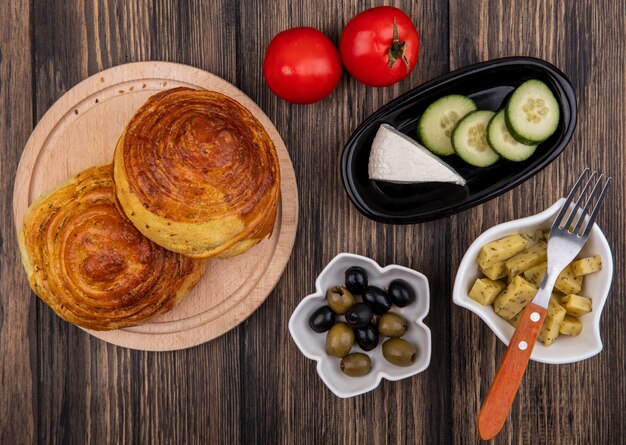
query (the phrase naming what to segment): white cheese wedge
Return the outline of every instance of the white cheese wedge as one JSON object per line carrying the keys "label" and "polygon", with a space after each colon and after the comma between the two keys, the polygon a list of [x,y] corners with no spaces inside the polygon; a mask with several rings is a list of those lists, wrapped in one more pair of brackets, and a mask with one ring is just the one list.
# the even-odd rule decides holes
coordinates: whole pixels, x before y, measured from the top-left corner
{"label": "white cheese wedge", "polygon": [[396,130],[388,124],[382,124],[379,129],[372,144],[369,160],[368,171],[369,179],[397,183],[447,182],[464,186],[466,181],[451,167],[414,140]]}

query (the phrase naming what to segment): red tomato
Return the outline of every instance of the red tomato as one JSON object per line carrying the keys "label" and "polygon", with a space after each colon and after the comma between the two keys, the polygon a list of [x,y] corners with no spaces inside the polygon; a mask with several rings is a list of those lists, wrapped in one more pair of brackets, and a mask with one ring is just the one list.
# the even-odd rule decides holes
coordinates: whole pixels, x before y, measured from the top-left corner
{"label": "red tomato", "polygon": [[407,77],[415,67],[418,58],[419,48],[419,39],[417,31],[410,18],[400,9],[388,6],[382,6],[367,10],[355,16],[345,27],[340,39],[340,51],[342,60],[347,70],[358,80],[367,85],[379,87],[391,85]]}
{"label": "red tomato", "polygon": [[309,27],[301,27],[284,31],[276,35],[267,48],[263,68],[264,77],[268,86],[275,94],[289,102],[299,104],[305,104],[319,101],[331,93],[337,86],[340,80],[342,71],[341,60],[337,49],[331,41],[320,31]]}

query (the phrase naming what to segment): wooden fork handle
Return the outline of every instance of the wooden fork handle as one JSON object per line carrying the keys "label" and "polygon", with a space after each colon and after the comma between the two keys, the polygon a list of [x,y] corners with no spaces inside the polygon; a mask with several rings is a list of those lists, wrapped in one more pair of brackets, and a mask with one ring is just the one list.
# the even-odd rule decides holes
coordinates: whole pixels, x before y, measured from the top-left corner
{"label": "wooden fork handle", "polygon": [[493,382],[479,412],[477,425],[480,436],[483,440],[489,440],[500,432],[505,422],[526,369],[540,329],[546,314],[547,309],[531,302],[526,307],[522,314]]}

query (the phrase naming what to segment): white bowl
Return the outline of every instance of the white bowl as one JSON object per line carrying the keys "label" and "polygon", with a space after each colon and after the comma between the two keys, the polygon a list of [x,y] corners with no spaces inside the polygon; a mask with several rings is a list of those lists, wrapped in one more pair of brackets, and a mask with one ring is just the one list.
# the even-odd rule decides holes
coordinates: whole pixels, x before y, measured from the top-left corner
{"label": "white bowl", "polygon": [[[397,265],[390,265],[382,268],[374,261],[365,257],[347,253],[340,253],[325,267],[316,280],[316,292],[303,299],[292,314],[289,323],[289,331],[295,343],[305,356],[317,362],[317,372],[328,388],[336,395],[343,398],[355,396],[372,390],[378,386],[382,378],[392,381],[403,379],[422,372],[429,366],[431,354],[431,332],[423,321],[429,310],[429,288],[427,278],[419,272]],[[326,333],[315,333],[309,326],[309,319],[313,312],[320,307],[326,305],[325,295],[328,288],[345,283],[345,270],[352,266],[361,266],[367,271],[369,284],[385,288],[393,279],[402,279],[409,283],[415,290],[417,296],[416,301],[403,308],[393,306],[391,311],[402,315],[409,323],[407,331],[403,337],[417,348],[418,354],[415,363],[408,367],[395,366],[384,359],[381,346],[385,338],[381,337],[381,341],[378,347],[371,351],[365,352],[355,345],[351,352],[363,352],[370,356],[372,363],[372,369],[369,374],[361,377],[349,377],[340,371],[340,359],[327,354],[325,348]]]}
{"label": "white bowl", "polygon": [[[578,318],[584,324],[581,334],[573,338],[561,334],[551,346],[547,347],[537,341],[531,356],[531,360],[549,364],[560,364],[571,363],[589,358],[599,353],[603,348],[599,327],[601,314],[609,292],[613,274],[613,260],[609,245],[604,235],[598,226],[594,225],[580,256],[590,256],[598,254],[602,257],[602,270],[585,276],[583,287],[581,294],[592,298],[592,311]],[[468,293],[474,282],[480,275],[476,262],[479,251],[483,245],[506,236],[524,231],[541,229],[549,230],[554,218],[565,201],[564,197],[542,213],[498,225],[486,231],[475,240],[465,254],[458,269],[453,290],[453,299],[456,304],[468,309],[481,317],[502,342],[507,345],[515,329],[510,324],[496,314],[491,306],[484,306],[468,297]]]}

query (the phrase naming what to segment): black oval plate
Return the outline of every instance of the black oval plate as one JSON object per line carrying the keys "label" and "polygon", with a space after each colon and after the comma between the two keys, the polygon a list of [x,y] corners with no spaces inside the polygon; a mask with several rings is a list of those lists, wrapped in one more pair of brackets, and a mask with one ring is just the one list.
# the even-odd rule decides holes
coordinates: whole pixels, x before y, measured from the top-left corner
{"label": "black oval plate", "polygon": [[[576,101],[572,85],[565,75],[553,65],[540,59],[525,57],[510,57],[472,65],[437,78],[410,91],[395,99],[372,114],[357,128],[345,145],[342,157],[342,173],[344,186],[352,202],[361,213],[375,221],[392,224],[407,224],[429,221],[454,214],[489,200],[515,187],[535,175],[558,157],[570,140],[576,125]],[[427,106],[440,97],[450,94],[460,94],[470,96],[477,104],[479,109],[499,110],[505,103],[511,92],[524,81],[535,78],[540,79],[550,87],[559,103],[561,115],[559,125],[555,133],[538,147],[532,157],[523,162],[499,161],[490,167],[482,168],[470,166],[454,155],[441,158],[467,180],[465,187],[441,183],[395,184],[369,180],[368,163],[371,145],[380,125],[385,122],[412,138],[418,141],[417,128],[418,119]]]}

